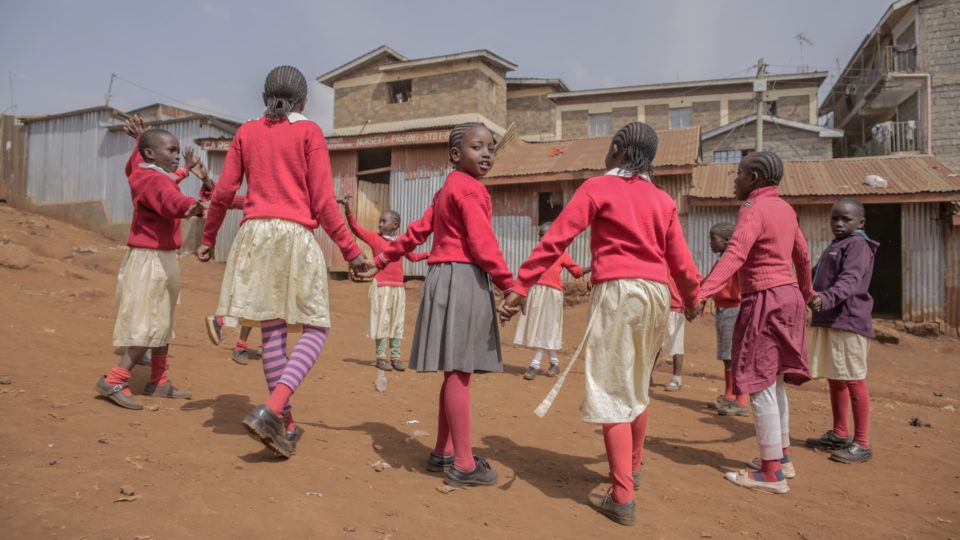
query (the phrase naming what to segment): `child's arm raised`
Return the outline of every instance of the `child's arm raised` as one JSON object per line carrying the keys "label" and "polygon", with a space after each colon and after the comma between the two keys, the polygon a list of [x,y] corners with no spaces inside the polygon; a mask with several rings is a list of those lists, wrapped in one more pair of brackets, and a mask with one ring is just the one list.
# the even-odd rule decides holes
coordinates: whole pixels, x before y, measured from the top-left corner
{"label": "child's arm raised", "polygon": [[742,266],[747,256],[757,239],[762,228],[760,216],[754,208],[747,206],[742,206],[738,213],[734,232],[726,248],[720,258],[701,285],[699,297],[700,302],[704,302],[708,298],[724,288],[728,281]]}
{"label": "child's arm raised", "polygon": [[807,243],[799,226],[797,226],[793,245],[792,258],[794,264],[799,287],[804,299],[809,302],[815,295],[812,285],[812,279],[811,262]]}
{"label": "child's arm raised", "polygon": [[849,296],[853,294],[857,287],[866,276],[871,267],[871,248],[865,240],[851,242],[844,253],[841,272],[834,283],[828,289],[815,293],[820,299],[820,310],[830,310],[844,302]]}
{"label": "child's arm raised", "polygon": [[377,234],[360,226],[352,212],[350,206],[350,202],[351,196],[348,195],[338,202],[343,206],[347,224],[349,227],[358,238],[373,248],[379,237]]}

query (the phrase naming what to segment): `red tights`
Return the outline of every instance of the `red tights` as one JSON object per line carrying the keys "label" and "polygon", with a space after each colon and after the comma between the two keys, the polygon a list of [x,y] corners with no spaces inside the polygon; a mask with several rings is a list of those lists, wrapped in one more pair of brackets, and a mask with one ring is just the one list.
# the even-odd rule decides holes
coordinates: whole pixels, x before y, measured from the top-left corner
{"label": "red tights", "polygon": [[861,446],[867,448],[869,447],[869,394],[866,380],[828,380],[830,391],[831,404],[833,416],[833,432],[840,437],[845,437],[849,436],[847,412],[852,403],[855,430],[854,441]]}
{"label": "red tights", "polygon": [[603,433],[613,487],[612,499],[618,504],[624,504],[634,499],[633,482],[633,477],[632,473],[640,471],[642,459],[644,441],[648,423],[649,407],[632,422],[603,424]]}
{"label": "red tights", "polygon": [[472,374],[458,371],[444,372],[444,381],[441,387],[439,399],[438,425],[437,442],[433,453],[442,456],[454,455],[454,466],[461,471],[468,472],[475,468],[475,464],[472,451],[471,429],[470,392],[469,382]]}

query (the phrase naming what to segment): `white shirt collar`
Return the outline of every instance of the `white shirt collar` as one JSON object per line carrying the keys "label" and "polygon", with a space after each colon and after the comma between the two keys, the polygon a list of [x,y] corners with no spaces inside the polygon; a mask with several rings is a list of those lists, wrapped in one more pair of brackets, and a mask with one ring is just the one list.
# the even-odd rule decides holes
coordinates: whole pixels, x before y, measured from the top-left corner
{"label": "white shirt collar", "polygon": [[140,168],[148,169],[156,171],[162,173],[167,176],[172,178],[175,176],[170,173],[164,169],[153,163],[142,162],[139,165]]}
{"label": "white shirt collar", "polygon": [[302,114],[297,112],[292,112],[287,115],[288,122],[292,124],[301,121],[308,120],[308,118]]}
{"label": "white shirt collar", "polygon": [[[616,176],[629,179],[639,175],[637,175],[631,172],[624,170],[620,168],[613,168],[606,172],[606,175],[611,176]],[[638,176],[649,182],[652,182],[651,178],[647,175],[642,174]]]}
{"label": "white shirt collar", "polygon": [[382,238],[383,238],[391,242],[396,240],[397,238],[397,236],[391,236],[383,234],[381,234]]}

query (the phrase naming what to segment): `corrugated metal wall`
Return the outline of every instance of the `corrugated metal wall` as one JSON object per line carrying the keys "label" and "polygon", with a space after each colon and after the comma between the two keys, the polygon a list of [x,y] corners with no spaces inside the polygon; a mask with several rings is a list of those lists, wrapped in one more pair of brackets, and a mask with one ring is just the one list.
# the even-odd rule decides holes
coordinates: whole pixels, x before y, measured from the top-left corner
{"label": "corrugated metal wall", "polygon": [[944,272],[945,266],[943,228],[940,218],[940,203],[901,204],[902,237],[903,319],[913,321],[943,321],[945,293]]}
{"label": "corrugated metal wall", "polygon": [[[133,211],[129,188],[124,172],[124,166],[133,149],[133,140],[123,132],[107,131],[107,127],[114,124],[110,111],[94,111],[88,113],[37,121],[28,123],[29,155],[27,169],[27,194],[35,204],[44,204],[102,200],[106,207],[109,218],[116,222],[129,222]],[[183,146],[192,145],[195,138],[220,137],[232,135],[212,126],[203,124],[197,119],[164,125],[166,129],[179,138]],[[192,177],[180,184],[182,192],[193,196],[198,193],[200,182]],[[206,152],[200,151],[201,160],[207,162]]]}
{"label": "corrugated metal wall", "polygon": [[[228,256],[234,240],[239,229],[243,214],[243,211],[238,209],[229,209],[218,232],[214,249],[214,260],[221,262],[225,262]],[[208,169],[211,175],[215,179],[219,179],[222,173],[223,167],[225,162],[226,152],[208,152],[207,158],[208,162]],[[237,193],[245,196],[247,192],[247,183],[245,179]]]}
{"label": "corrugated metal wall", "polygon": [[812,264],[816,264],[820,256],[834,238],[830,225],[831,205],[794,206],[797,213],[801,229],[807,242]]}
{"label": "corrugated metal wall", "polygon": [[735,223],[738,206],[690,206],[689,209],[686,239],[691,252],[701,274],[705,277],[720,256],[711,252],[709,242],[709,232],[711,227],[717,223],[724,222]]}
{"label": "corrugated metal wall", "polygon": [[953,337],[960,337],[960,226],[953,225],[953,212],[960,211],[960,203],[947,203],[941,215],[946,217],[943,224],[944,233],[945,257],[944,287],[945,293],[944,307],[945,311],[944,317],[947,327],[947,333]]}
{"label": "corrugated metal wall", "polygon": [[[401,214],[404,229],[412,222],[419,219],[432,202],[435,193],[439,190],[451,168],[446,145],[415,146],[397,147],[393,149],[391,159],[390,202],[391,208]],[[425,276],[427,269],[426,261],[414,263],[404,259],[404,274],[410,276]],[[432,237],[415,251],[428,251],[432,245]]]}

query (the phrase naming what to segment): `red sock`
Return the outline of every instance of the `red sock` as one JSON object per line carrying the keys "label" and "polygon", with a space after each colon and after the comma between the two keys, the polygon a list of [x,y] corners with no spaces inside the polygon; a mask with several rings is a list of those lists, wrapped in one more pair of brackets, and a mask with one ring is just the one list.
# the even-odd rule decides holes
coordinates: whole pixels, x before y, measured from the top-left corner
{"label": "red sock", "polygon": [[278,383],[273,391],[267,400],[265,405],[280,418],[283,418],[283,411],[285,406],[293,394],[293,391],[290,387],[283,383]]}
{"label": "red sock", "polygon": [[830,396],[833,419],[833,432],[839,437],[845,437],[849,436],[847,420],[848,409],[850,405],[850,393],[847,385],[847,381],[833,380],[828,380],[830,391]]}
{"label": "red sock", "polygon": [[238,339],[235,346],[235,351],[239,352],[247,349],[247,341]]}
{"label": "red sock", "polygon": [[649,405],[646,410],[631,423],[632,433],[632,472],[639,472],[641,469],[644,447],[645,435],[647,429],[649,416]]}
{"label": "red sock", "polygon": [[165,384],[170,381],[167,376],[167,364],[168,354],[154,354],[151,358],[151,369],[150,384],[159,385]]}
{"label": "red sock", "polygon": [[729,368],[725,368],[725,389],[724,396],[729,400],[734,400],[739,398],[734,394],[733,385],[733,381],[732,370]]}
{"label": "red sock", "polygon": [[865,448],[869,448],[869,441],[868,437],[870,413],[869,396],[867,384],[865,380],[855,380],[853,381],[845,381],[849,392],[853,410],[854,424],[855,431],[854,436],[854,441],[859,445]]}
{"label": "red sock", "polygon": [[772,482],[783,480],[783,476],[781,470],[781,464],[780,460],[762,460],[762,464],[760,470],[752,473],[753,480]]}
{"label": "red sock", "polygon": [[454,452],[454,467],[463,472],[469,472],[474,470],[476,465],[473,456],[471,435],[470,382],[471,374],[458,371],[444,373],[445,378],[443,394],[448,426]]}
{"label": "red sock", "polygon": [[291,412],[286,412],[284,415],[285,429],[289,432],[293,431],[297,428],[293,417]]}
{"label": "red sock", "polygon": [[[105,378],[105,380],[108,384],[113,385],[123,384],[130,379],[131,373],[126,369],[119,367],[114,367],[108,373]],[[128,397],[132,397],[132,393],[126,386],[122,391],[123,394]]]}
{"label": "red sock", "polygon": [[218,325],[222,327],[224,324],[224,317],[219,315],[215,315],[214,318],[217,324]]}
{"label": "red sock", "polygon": [[631,471],[632,461],[633,434],[631,423],[603,423],[603,434],[610,472],[610,477],[613,485],[612,494],[613,501],[618,504],[624,504],[634,499],[633,484]]}
{"label": "red sock", "polygon": [[451,457],[454,455],[453,441],[450,433],[445,404],[445,392],[446,384],[442,384],[439,396],[438,417],[437,439],[433,453],[438,456]]}

